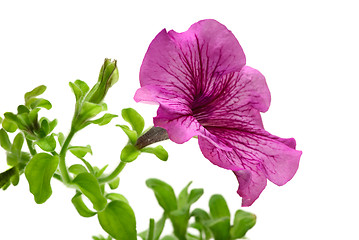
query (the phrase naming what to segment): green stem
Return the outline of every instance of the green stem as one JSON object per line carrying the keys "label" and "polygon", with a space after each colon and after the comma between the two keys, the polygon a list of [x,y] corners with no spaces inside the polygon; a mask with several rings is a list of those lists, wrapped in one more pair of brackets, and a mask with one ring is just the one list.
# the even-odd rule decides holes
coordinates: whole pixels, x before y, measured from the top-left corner
{"label": "green stem", "polygon": [[27,145],[29,149],[31,155],[33,156],[37,154],[36,150],[33,148],[32,141],[26,138]]}
{"label": "green stem", "polygon": [[62,147],[59,155],[60,159],[59,164],[60,173],[63,180],[64,184],[68,185],[71,183],[71,179],[67,169],[65,159],[68,148],[71,141],[76,132],[72,127]]}
{"label": "green stem", "polygon": [[112,173],[105,177],[101,178],[98,179],[98,180],[100,184],[112,181],[113,180],[118,176],[125,166],[126,164],[126,162],[122,162],[122,160],[117,167],[116,167]]}

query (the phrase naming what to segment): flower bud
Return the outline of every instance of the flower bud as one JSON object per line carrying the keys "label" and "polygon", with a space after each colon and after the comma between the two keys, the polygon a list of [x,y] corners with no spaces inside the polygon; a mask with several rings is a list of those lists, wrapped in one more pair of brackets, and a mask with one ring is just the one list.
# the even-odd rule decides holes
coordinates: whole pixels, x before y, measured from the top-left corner
{"label": "flower bud", "polygon": [[112,61],[109,59],[105,59],[105,61],[101,68],[99,76],[98,81],[94,86],[89,93],[87,97],[87,100],[92,103],[97,103],[95,104],[102,102],[106,95],[109,88],[113,86],[118,80],[119,78],[119,74],[117,66],[117,62],[116,60]]}

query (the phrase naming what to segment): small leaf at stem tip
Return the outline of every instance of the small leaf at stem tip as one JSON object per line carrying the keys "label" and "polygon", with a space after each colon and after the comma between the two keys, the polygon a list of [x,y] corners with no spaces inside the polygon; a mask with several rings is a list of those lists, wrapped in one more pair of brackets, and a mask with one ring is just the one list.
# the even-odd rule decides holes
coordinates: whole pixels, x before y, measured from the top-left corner
{"label": "small leaf at stem tip", "polygon": [[230,217],[230,212],[227,204],[223,196],[219,194],[215,194],[213,195],[212,195],[209,201],[209,205],[210,211],[211,216],[215,219],[225,217]]}
{"label": "small leaf at stem tip", "polygon": [[10,151],[11,147],[11,143],[9,137],[7,133],[4,129],[0,129],[0,144],[3,149],[7,151]]}
{"label": "small leaf at stem tip", "polygon": [[200,189],[192,189],[189,195],[188,200],[188,204],[192,205],[193,204],[203,195],[204,191],[202,188],[198,188]]}
{"label": "small leaf at stem tip", "polygon": [[131,143],[134,144],[136,143],[137,139],[137,132],[133,130],[131,130],[128,126],[124,125],[115,125],[121,128],[125,133],[128,137]]}
{"label": "small leaf at stem tip", "polygon": [[38,96],[42,94],[46,91],[46,87],[45,85],[41,85],[37,87],[30,91],[26,93],[25,93],[24,97],[25,101],[25,105],[29,107],[29,105],[27,104],[30,99]]}
{"label": "small leaf at stem tip", "polygon": [[184,207],[188,204],[188,189],[189,187],[192,183],[192,181],[190,181],[179,194],[178,197],[177,204],[178,202],[178,208],[180,209]]}
{"label": "small leaf at stem tip", "polygon": [[92,121],[91,122],[91,123],[96,124],[100,126],[106,125],[106,124],[110,123],[112,119],[118,117],[118,115],[116,115],[107,113],[105,114],[100,118]]}
{"label": "small leaf at stem tip", "polygon": [[116,178],[110,182],[108,183],[109,187],[113,190],[117,189],[119,185],[120,179],[118,176],[117,178]]}
{"label": "small leaf at stem tip", "polygon": [[42,108],[46,108],[44,109],[50,110],[52,108],[52,104],[47,100],[42,98],[33,98],[28,101],[28,103],[30,108],[33,109],[38,108],[36,107]]}
{"label": "small leaf at stem tip", "polygon": [[92,202],[94,210],[101,211],[106,207],[107,202],[106,198],[103,195],[99,184],[97,180],[92,174],[85,172],[77,175],[73,181],[73,183],[77,185],[80,189],[83,194]]}
{"label": "small leaf at stem tip", "polygon": [[131,207],[126,202],[122,201],[115,200],[115,201],[110,202],[104,210],[98,213],[98,217],[100,224],[105,231],[109,234],[116,239],[121,240],[137,240],[136,221],[135,216],[133,211]]}
{"label": "small leaf at stem tip", "polygon": [[62,147],[64,142],[65,142],[65,137],[63,133],[61,132],[60,131],[57,135],[58,139],[58,141],[61,147]]}
{"label": "small leaf at stem tip", "polygon": [[79,164],[75,164],[71,166],[70,166],[68,170],[75,175],[77,175],[81,173],[88,172],[86,168],[83,165]]}
{"label": "small leaf at stem tip", "polygon": [[122,110],[122,116],[125,121],[131,124],[133,131],[134,129],[137,133],[137,137],[138,135],[139,137],[142,132],[144,127],[144,120],[142,116],[135,110],[131,108],[127,108]]}
{"label": "small leaf at stem tip", "polygon": [[147,180],[146,181],[146,185],[154,191],[156,198],[160,206],[168,213],[172,211],[177,209],[177,201],[173,188],[168,184],[158,179],[152,178]]}
{"label": "small leaf at stem tip", "polygon": [[156,157],[163,161],[167,161],[168,159],[168,152],[160,145],[155,147],[149,147],[143,148],[139,151],[149,153],[156,155]]}
{"label": "small leaf at stem tip", "polygon": [[230,234],[233,240],[234,239],[243,238],[248,230],[252,228],[256,223],[256,217],[254,214],[241,210],[237,210],[237,212],[235,214],[233,225],[230,231]]}
{"label": "small leaf at stem tip", "polygon": [[81,158],[85,157],[87,153],[93,154],[92,151],[91,146],[89,145],[85,146],[71,146],[68,148],[72,154],[79,158]]}
{"label": "small leaf at stem tip", "polygon": [[95,174],[97,178],[101,177],[105,170],[107,169],[108,165],[109,164],[106,165],[102,168],[96,171],[96,174]]}
{"label": "small leaf at stem tip", "polygon": [[25,175],[29,183],[30,188],[30,192],[34,195],[36,203],[41,204],[45,202],[51,195],[52,191],[50,183],[51,179],[57,168],[59,161],[58,156],[53,156],[49,154],[45,153],[38,153],[31,159],[26,167],[25,171]]}
{"label": "small leaf at stem tip", "polygon": [[126,162],[131,162],[135,160],[140,155],[141,151],[140,151],[131,144],[128,144],[122,149],[120,157],[121,161]]}
{"label": "small leaf at stem tip", "polygon": [[80,216],[85,217],[91,217],[97,214],[96,213],[96,212],[91,211],[86,205],[83,201],[82,199],[82,195],[81,193],[77,193],[71,200],[76,209]]}
{"label": "small leaf at stem tip", "polygon": [[54,137],[54,134],[52,134],[35,142],[43,151],[51,152],[55,150],[56,146],[56,141]]}

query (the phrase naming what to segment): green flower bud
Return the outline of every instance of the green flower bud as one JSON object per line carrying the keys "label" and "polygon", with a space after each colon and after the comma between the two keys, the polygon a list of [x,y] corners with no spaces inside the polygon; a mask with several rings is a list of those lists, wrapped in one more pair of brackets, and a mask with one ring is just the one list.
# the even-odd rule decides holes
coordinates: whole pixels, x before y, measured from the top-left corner
{"label": "green flower bud", "polygon": [[99,76],[98,81],[94,86],[89,93],[86,100],[92,103],[97,103],[95,104],[102,102],[106,95],[109,88],[113,86],[118,80],[119,78],[119,74],[117,66],[117,62],[116,60],[112,61],[109,59],[105,59],[104,63],[101,68]]}

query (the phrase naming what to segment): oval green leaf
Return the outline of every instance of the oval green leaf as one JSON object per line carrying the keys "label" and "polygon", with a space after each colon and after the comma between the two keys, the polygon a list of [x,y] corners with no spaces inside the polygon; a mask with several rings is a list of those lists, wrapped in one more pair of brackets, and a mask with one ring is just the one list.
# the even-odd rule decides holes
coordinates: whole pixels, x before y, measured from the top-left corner
{"label": "oval green leaf", "polygon": [[107,206],[104,211],[98,213],[98,217],[100,224],[105,231],[113,237],[118,240],[137,240],[136,221],[134,213],[132,209],[126,202],[122,201],[115,200],[115,201],[110,202]]}
{"label": "oval green leaf", "polygon": [[144,120],[142,116],[135,110],[132,108],[127,108],[122,110],[122,116],[125,121],[131,124],[132,128],[132,129],[136,131],[138,136],[142,133],[144,126]]}
{"label": "oval green leaf", "polygon": [[168,184],[158,179],[157,179],[151,178],[153,179],[148,179],[146,182],[147,187],[151,188],[154,192],[157,200],[160,206],[168,213],[172,211],[177,209],[177,201],[173,188]]}
{"label": "oval green leaf", "polygon": [[230,234],[233,240],[234,239],[243,238],[249,229],[251,229],[256,223],[256,215],[252,214],[253,213],[246,212],[242,210],[237,210],[237,212],[235,214],[233,225],[230,231]]}
{"label": "oval green leaf", "polygon": [[30,188],[30,192],[34,195],[35,201],[36,203],[41,204],[45,202],[51,195],[52,191],[50,183],[51,179],[57,168],[59,161],[58,156],[53,156],[49,154],[45,153],[38,153],[30,160],[25,170],[25,175],[29,183]]}
{"label": "oval green leaf", "polygon": [[83,194],[92,202],[93,206],[93,208],[97,210],[97,211],[101,211],[106,207],[107,201],[105,197],[103,195],[99,184],[97,180],[92,174],[86,172],[78,174],[73,181],[73,183],[77,185],[80,189]]}
{"label": "oval green leaf", "polygon": [[230,212],[227,204],[223,196],[219,194],[215,194],[214,196],[213,194],[209,201],[210,214],[214,219],[219,218],[226,217],[230,217]]}

